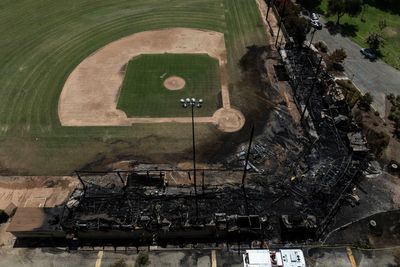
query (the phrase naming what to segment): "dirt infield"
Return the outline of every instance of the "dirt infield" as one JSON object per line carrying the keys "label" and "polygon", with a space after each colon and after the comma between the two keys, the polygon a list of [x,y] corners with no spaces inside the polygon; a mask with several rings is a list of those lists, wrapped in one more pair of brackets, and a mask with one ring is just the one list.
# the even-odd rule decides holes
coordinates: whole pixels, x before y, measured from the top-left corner
{"label": "dirt infield", "polygon": [[[127,126],[138,123],[190,122],[190,118],[128,118],[124,112],[116,108],[120,89],[124,76],[123,69],[130,59],[141,54],[180,53],[206,53],[219,61],[221,75],[221,90],[223,110],[231,110],[228,87],[227,74],[227,65],[225,42],[223,33],[185,28],[171,28],[137,33],[111,43],[97,51],[80,63],[70,75],[65,84],[59,100],[58,111],[60,121],[63,126]],[[214,116],[212,117],[197,118],[196,121],[217,124],[219,129],[234,129],[233,125],[244,125],[240,122],[230,123],[228,127],[218,124],[224,122]],[[230,121],[236,118],[244,119],[243,115],[239,116],[231,116]],[[216,111],[218,117],[222,111]],[[235,110],[236,114],[241,112]]]}
{"label": "dirt infield", "polygon": [[218,129],[224,132],[235,132],[239,130],[244,126],[245,122],[245,118],[243,114],[239,111],[235,109],[231,108],[223,108],[216,111],[213,116],[214,120],[214,123],[217,125]]}
{"label": "dirt infield", "polygon": [[166,88],[169,90],[180,90],[184,88],[186,83],[184,79],[180,77],[176,76],[171,76],[166,79],[163,84],[165,88]]}

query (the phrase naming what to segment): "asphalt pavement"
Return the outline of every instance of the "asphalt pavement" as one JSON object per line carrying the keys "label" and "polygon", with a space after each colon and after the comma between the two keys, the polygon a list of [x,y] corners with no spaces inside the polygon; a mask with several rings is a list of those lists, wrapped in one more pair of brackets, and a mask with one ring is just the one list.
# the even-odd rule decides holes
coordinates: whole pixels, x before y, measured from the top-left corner
{"label": "asphalt pavement", "polygon": [[[3,267],[76,267],[109,267],[123,259],[127,266],[134,267],[137,254],[131,251],[126,253],[109,251],[77,251],[68,253],[66,251],[54,249],[32,249],[0,248],[0,266]],[[149,258],[148,267],[212,267],[217,266],[242,267],[242,253],[217,250],[216,261],[212,261],[211,250],[176,250],[174,251],[156,251],[148,252]],[[308,267],[322,267],[327,266],[344,267],[351,266],[345,247],[326,248],[317,246],[313,248],[303,248]],[[398,266],[398,249],[393,248],[374,250],[361,250],[353,248],[352,252],[358,267],[381,266]]]}
{"label": "asphalt pavement", "polygon": [[[400,94],[400,72],[379,59],[375,61],[371,61],[363,56],[360,52],[361,47],[348,38],[344,37],[340,34],[331,35],[325,26],[321,30],[318,30],[315,34],[313,41],[314,43],[320,40],[324,41],[327,45],[330,52],[334,51],[336,49],[342,48],[346,51],[347,55],[344,65],[345,73],[363,93],[369,92],[374,98],[373,106],[382,116],[385,112],[385,95],[392,93],[396,95]],[[325,25],[325,21],[321,18],[321,22]],[[307,37],[310,38],[311,34]]]}

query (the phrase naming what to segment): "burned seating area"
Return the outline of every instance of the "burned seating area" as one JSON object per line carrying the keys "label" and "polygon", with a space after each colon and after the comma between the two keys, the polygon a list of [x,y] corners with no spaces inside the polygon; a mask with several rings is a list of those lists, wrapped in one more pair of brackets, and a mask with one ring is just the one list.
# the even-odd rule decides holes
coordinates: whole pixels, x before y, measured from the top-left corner
{"label": "burned seating area", "polygon": [[197,196],[192,186],[170,186],[165,184],[165,171],[149,171],[142,173],[110,173],[103,175],[79,175],[82,182],[82,188],[76,190],[66,205],[61,224],[64,231],[71,237],[76,237],[83,241],[96,239],[100,242],[121,243],[128,245],[145,245],[156,244],[160,245],[205,242],[209,243],[220,242],[252,241],[264,235],[267,228],[267,213],[263,208],[263,203],[268,200],[268,195],[262,190],[247,190],[247,200],[241,187],[230,187],[200,186],[197,190]]}
{"label": "burned seating area", "polygon": [[[284,104],[277,107],[270,122],[255,137],[251,135],[249,144],[242,144],[234,154],[229,156],[223,168],[218,170],[209,169],[197,170],[197,183],[194,187],[193,170],[183,171],[181,175],[170,176],[177,169],[163,170],[157,168],[101,173],[77,172],[81,184],[62,207],[62,211],[56,218],[42,218],[53,222],[52,227],[58,230],[57,236],[63,236],[67,240],[78,240],[79,244],[104,245],[176,245],[200,243],[250,242],[256,240],[293,241],[300,242],[321,240],[329,231],[332,221],[342,205],[356,205],[358,200],[352,190],[362,177],[362,173],[368,166],[370,154],[360,129],[354,122],[344,94],[336,87],[333,79],[325,70],[324,64],[313,50],[293,48],[280,51],[281,59],[275,69],[283,72],[293,90],[293,98],[301,117],[299,126],[291,119]],[[30,235],[14,233],[18,237],[34,236],[34,228],[20,231],[30,231]],[[187,182],[176,182],[180,179]]]}
{"label": "burned seating area", "polygon": [[294,170],[295,180],[288,189],[288,194],[298,202],[300,213],[316,215],[319,220],[318,236],[322,236],[328,229],[330,222],[342,204],[354,205],[358,198],[350,193],[362,176],[362,172],[368,167],[370,154],[360,128],[355,123],[352,117],[350,108],[346,100],[345,94],[338,89],[331,75],[327,72],[323,62],[313,50],[305,48],[294,48],[287,50],[282,50],[281,53],[291,86],[293,88],[294,100],[301,114],[301,122],[310,143],[305,147],[304,155]]}

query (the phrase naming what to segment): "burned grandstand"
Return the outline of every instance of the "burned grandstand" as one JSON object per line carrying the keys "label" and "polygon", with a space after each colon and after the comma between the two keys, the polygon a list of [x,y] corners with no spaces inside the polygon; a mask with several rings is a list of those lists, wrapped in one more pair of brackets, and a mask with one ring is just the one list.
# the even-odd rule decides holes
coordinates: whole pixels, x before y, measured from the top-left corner
{"label": "burned grandstand", "polygon": [[[326,72],[322,61],[313,50],[296,48],[281,50],[280,57],[267,48],[257,50],[275,56],[275,70],[285,73],[277,77],[289,78],[287,82],[293,88],[293,98],[301,117],[298,124],[291,119],[286,104],[279,104],[272,114],[271,122],[264,126],[262,132],[250,137],[250,144],[243,144],[224,161],[221,168],[188,169],[184,170],[166,166],[142,165],[131,170],[100,173],[90,172],[76,172],[81,184],[62,207],[57,207],[57,212],[44,212],[41,218],[50,230],[44,232],[41,226],[15,228],[12,221],[9,230],[20,239],[51,236],[56,232],[61,239],[78,241],[82,244],[158,245],[162,246],[201,243],[249,243],[255,240],[290,240],[294,241],[317,240],[326,234],[335,215],[343,204],[353,205],[358,201],[352,190],[367,169],[370,155],[360,129],[353,121],[348,103],[330,75]],[[268,60],[264,60],[260,73],[268,71]],[[265,84],[265,92],[279,90],[273,86]],[[193,176],[195,170],[197,174],[197,182],[194,187]],[[22,207],[16,214],[24,212]]]}

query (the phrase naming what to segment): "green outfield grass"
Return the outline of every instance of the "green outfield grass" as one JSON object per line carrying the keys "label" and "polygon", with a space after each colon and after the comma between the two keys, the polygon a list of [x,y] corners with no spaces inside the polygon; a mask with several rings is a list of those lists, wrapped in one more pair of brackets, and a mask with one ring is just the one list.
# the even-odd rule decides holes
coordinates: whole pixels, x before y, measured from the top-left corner
{"label": "green outfield grass", "polygon": [[[0,172],[6,174],[69,174],[90,162],[95,161],[129,158],[139,158],[147,161],[168,159],[180,160],[170,155],[188,154],[191,144],[190,125],[180,124],[136,125],[129,127],[61,127],[57,111],[59,97],[64,84],[72,70],[83,60],[97,50],[111,42],[134,33],[149,30],[172,27],[186,27],[218,31],[225,33],[232,97],[231,104],[245,110],[251,107],[246,101],[256,89],[242,82],[238,65],[240,59],[250,45],[262,45],[266,43],[265,33],[255,0],[102,0],[1,0],[0,8]],[[197,140],[199,148],[215,141],[221,143],[220,139],[225,136],[212,125],[196,125]]]}
{"label": "green outfield grass", "polygon": [[[202,108],[196,111],[196,116],[212,116],[217,109],[218,99],[218,95],[221,89],[219,74],[219,65],[218,60],[212,58],[207,55],[189,54],[150,54],[139,56],[131,60],[128,65],[126,71],[118,102],[117,108],[124,111],[128,117],[187,117],[189,113],[183,112],[178,99],[190,97],[202,98],[205,103]],[[167,78],[172,76],[178,76],[184,79],[186,83],[184,88],[180,90],[169,90],[164,87],[163,83]]]}

